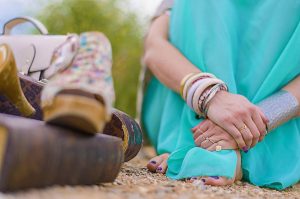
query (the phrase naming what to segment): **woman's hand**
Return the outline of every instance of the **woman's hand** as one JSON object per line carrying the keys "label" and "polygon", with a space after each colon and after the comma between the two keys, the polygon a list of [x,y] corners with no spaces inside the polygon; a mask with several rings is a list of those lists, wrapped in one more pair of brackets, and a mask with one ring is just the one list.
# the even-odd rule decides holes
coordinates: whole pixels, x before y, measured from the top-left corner
{"label": "woman's hand", "polygon": [[266,133],[266,124],[268,123],[267,119],[260,109],[247,100],[246,98],[240,95],[233,94],[223,91],[219,91],[215,96],[208,105],[208,111],[207,115],[209,119],[222,128],[231,135],[238,145],[241,150],[246,151],[252,147],[254,147],[257,143],[263,139]]}
{"label": "woman's hand", "polygon": [[208,119],[204,121],[192,129],[194,135],[194,139],[196,146],[206,149],[210,151],[215,151],[217,147],[217,146],[221,146],[223,150],[224,149],[238,149],[238,146],[236,142],[230,134],[229,134],[223,129]]}

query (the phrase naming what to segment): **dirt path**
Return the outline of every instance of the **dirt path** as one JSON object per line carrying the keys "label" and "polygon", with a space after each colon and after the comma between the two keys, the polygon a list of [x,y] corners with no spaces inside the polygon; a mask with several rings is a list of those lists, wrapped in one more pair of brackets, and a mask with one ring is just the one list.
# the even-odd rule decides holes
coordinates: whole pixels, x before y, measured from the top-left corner
{"label": "dirt path", "polygon": [[131,199],[148,198],[157,198],[164,199],[181,198],[185,199],[202,198],[208,199],[221,198],[246,198],[269,198],[273,199],[282,198],[296,198],[300,199],[300,184],[293,187],[282,192],[256,187],[247,183],[239,182],[232,186],[222,187],[216,187],[204,186],[200,184],[194,184],[178,181],[173,181],[169,180],[163,175],[150,173],[146,170],[145,165],[147,161],[153,154],[153,150],[149,148],[145,148],[135,159],[124,165],[116,181],[115,182],[98,186],[82,187],[56,187],[40,190],[31,190],[14,194],[7,194],[9,195],[0,194],[0,199],[39,199],[37,198],[53,199],[57,198],[88,199],[120,199],[127,198]]}

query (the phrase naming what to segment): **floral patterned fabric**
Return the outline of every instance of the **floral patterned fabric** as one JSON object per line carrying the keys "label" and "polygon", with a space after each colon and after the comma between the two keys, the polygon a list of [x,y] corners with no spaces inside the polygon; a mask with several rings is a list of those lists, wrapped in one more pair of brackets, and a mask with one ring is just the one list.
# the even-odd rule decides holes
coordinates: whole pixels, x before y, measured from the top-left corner
{"label": "floral patterned fabric", "polygon": [[[63,90],[78,89],[95,95],[103,99],[107,112],[107,116],[110,116],[112,112],[112,107],[115,99],[115,95],[113,86],[113,82],[111,74],[112,60],[112,51],[110,42],[102,33],[94,32],[86,32],[88,33],[83,33],[78,37],[74,37],[58,49],[52,61],[52,64],[62,63],[67,66],[60,66],[60,68],[64,68],[66,69],[59,72],[51,78],[44,88],[41,97],[42,107],[50,105],[57,94]],[[58,61],[64,59],[61,57],[69,57],[74,54],[73,62]],[[68,48],[64,45],[78,46],[78,49]],[[72,45],[77,42],[80,45]],[[76,53],[74,53],[75,49]]]}

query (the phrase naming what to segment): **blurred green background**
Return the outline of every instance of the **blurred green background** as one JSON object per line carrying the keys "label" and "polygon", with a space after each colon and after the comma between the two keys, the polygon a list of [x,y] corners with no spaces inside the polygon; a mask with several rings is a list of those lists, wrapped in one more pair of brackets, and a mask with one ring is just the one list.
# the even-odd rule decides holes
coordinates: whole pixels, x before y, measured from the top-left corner
{"label": "blurred green background", "polygon": [[86,31],[101,31],[110,39],[113,50],[113,75],[116,94],[116,100],[115,107],[129,114],[134,117],[136,112],[136,99],[137,95],[138,79],[141,66],[140,62],[142,54],[142,29],[135,13],[122,10],[118,4],[118,0],[63,0],[61,1],[50,2],[41,10],[40,10],[36,17],[44,23],[48,29],[50,34],[58,34],[77,33],[79,34]]}

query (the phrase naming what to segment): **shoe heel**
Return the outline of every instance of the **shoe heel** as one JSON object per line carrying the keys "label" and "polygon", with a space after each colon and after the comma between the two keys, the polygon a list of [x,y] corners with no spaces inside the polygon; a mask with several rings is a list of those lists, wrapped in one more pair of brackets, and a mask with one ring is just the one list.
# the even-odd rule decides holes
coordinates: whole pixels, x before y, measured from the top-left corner
{"label": "shoe heel", "polygon": [[44,114],[44,120],[48,123],[63,126],[74,129],[83,131],[84,132],[93,134],[98,133],[102,131],[108,119],[104,105],[97,100],[92,98],[76,95],[59,94],[55,97],[51,105],[46,105],[42,106]]}
{"label": "shoe heel", "polygon": [[11,50],[8,46],[4,44],[5,45],[0,45],[0,93],[4,95],[20,112],[23,116],[30,116],[34,114],[35,110],[30,104],[27,100],[21,88],[20,82],[17,73],[17,69],[13,54]]}

